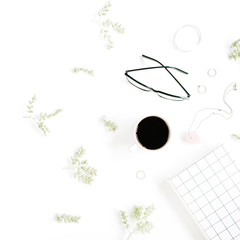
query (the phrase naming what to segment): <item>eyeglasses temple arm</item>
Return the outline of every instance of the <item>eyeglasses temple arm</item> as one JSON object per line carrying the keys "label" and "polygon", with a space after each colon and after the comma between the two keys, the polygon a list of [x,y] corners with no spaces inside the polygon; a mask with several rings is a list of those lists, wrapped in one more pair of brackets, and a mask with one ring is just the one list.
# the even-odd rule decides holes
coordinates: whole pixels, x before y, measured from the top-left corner
{"label": "eyeglasses temple arm", "polygon": [[189,74],[187,72],[175,67],[165,66],[160,62],[157,60],[147,56],[143,54],[142,57],[144,57],[154,61],[158,63],[164,68],[171,68],[179,71],[185,74]]}
{"label": "eyeglasses temple arm", "polygon": [[187,91],[182,85],[174,76],[162,63],[157,60],[147,56],[143,54],[142,55],[142,56],[149,59],[154,61],[158,63],[165,68],[165,69],[175,80],[183,90],[184,90],[188,97],[192,96],[187,92]]}
{"label": "eyeglasses temple arm", "polygon": [[125,71],[128,72],[138,71],[145,70],[154,69],[161,68],[169,68],[177,70],[185,74],[189,74],[188,73],[182,70],[175,67],[167,66],[158,66],[154,67],[149,67],[136,69],[128,70]]}

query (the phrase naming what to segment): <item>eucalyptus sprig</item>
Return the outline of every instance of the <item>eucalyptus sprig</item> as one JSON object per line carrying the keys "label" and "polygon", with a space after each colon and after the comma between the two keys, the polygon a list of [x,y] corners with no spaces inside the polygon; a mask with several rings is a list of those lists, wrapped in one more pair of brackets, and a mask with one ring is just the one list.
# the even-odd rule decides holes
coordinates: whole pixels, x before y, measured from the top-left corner
{"label": "eucalyptus sprig", "polygon": [[40,130],[42,131],[45,136],[50,132],[45,122],[49,119],[58,115],[62,110],[63,109],[58,109],[56,110],[52,113],[47,113],[41,112],[38,114],[37,115],[34,111],[34,103],[35,103],[37,99],[35,93],[32,98],[28,101],[27,110],[28,115],[23,117],[25,118],[29,118],[33,120],[37,125]]}
{"label": "eucalyptus sprig", "polygon": [[73,70],[74,73],[83,72],[88,74],[89,75],[93,76],[94,75],[94,71],[86,68],[81,68],[83,67],[79,68],[75,67]]}
{"label": "eucalyptus sprig", "polygon": [[60,224],[61,222],[68,223],[78,223],[78,221],[79,221],[81,217],[80,216],[76,216],[65,214],[58,214],[56,215],[56,219]]}
{"label": "eucalyptus sprig", "polygon": [[[125,212],[127,211],[120,211],[120,214],[122,222],[128,231],[128,235],[127,240],[129,240],[133,234],[137,233],[138,232],[143,234],[147,233],[151,233],[150,232],[153,227],[153,225],[148,219],[153,212],[155,208],[154,209],[154,205],[151,205],[147,207],[139,206],[135,206],[133,207],[131,215],[129,215]],[[131,216],[134,224],[132,225],[134,226],[130,226],[129,219]]]}
{"label": "eucalyptus sprig", "polygon": [[85,153],[85,149],[81,146],[74,154],[71,158],[71,163],[72,167],[68,169],[72,169],[74,172],[74,177],[78,179],[78,181],[79,181],[85,184],[91,184],[94,179],[94,175],[95,177],[97,175],[97,171],[95,168],[88,166],[88,161],[82,159]]}
{"label": "eucalyptus sprig", "polygon": [[112,47],[113,49],[113,42],[111,37],[109,33],[109,30],[102,28],[101,28],[100,32],[103,36],[103,37],[106,42],[106,47],[109,51]]}
{"label": "eucalyptus sprig", "polygon": [[234,134],[232,134],[232,138],[233,137],[236,139],[240,140],[240,135]]}
{"label": "eucalyptus sprig", "polygon": [[238,60],[236,59],[240,58],[240,39],[239,39],[235,41],[231,44],[230,49],[231,52],[229,57],[235,59],[233,60]]}
{"label": "eucalyptus sprig", "polygon": [[121,24],[112,22],[109,18],[108,20],[102,22],[103,27],[112,27],[113,30],[121,34],[123,34],[125,31],[125,29]]}
{"label": "eucalyptus sprig", "polygon": [[95,20],[97,21],[100,27],[100,32],[102,35],[106,43],[106,48],[109,49],[113,48],[113,43],[112,38],[110,33],[110,29],[111,29],[116,32],[122,34],[125,32],[125,28],[120,24],[118,23],[114,23],[112,20],[108,19],[104,19],[104,18],[107,14],[109,11],[111,6],[111,2],[109,1],[110,2],[106,3],[104,7],[99,10],[98,15],[99,19]]}
{"label": "eucalyptus sprig", "polygon": [[101,17],[107,15],[108,12],[111,6],[111,2],[110,1],[106,3],[104,7],[99,10],[98,15],[99,16]]}
{"label": "eucalyptus sprig", "polygon": [[108,128],[109,131],[116,131],[118,128],[117,124],[112,121],[108,120],[107,120],[105,116],[103,116],[102,119],[104,123],[104,125],[107,129]]}

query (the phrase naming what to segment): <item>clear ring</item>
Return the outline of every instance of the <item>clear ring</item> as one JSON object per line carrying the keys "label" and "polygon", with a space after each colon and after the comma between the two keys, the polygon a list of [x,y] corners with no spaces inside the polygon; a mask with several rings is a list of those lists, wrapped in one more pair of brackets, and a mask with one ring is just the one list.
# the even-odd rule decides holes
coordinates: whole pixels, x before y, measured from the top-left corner
{"label": "clear ring", "polygon": [[145,172],[141,170],[140,170],[136,173],[136,176],[139,180],[143,180],[145,177]]}
{"label": "clear ring", "polygon": [[217,73],[215,69],[214,68],[210,68],[207,73],[208,75],[208,76],[212,77],[216,76],[216,72]]}
{"label": "clear ring", "polygon": [[206,92],[207,89],[206,88],[204,85],[198,85],[197,87],[198,93],[202,94]]}
{"label": "clear ring", "polygon": [[196,26],[192,25],[185,25],[181,27],[175,32],[175,33],[173,37],[173,45],[175,48],[176,49],[183,52],[189,52],[195,48],[201,41],[201,33],[199,29]]}

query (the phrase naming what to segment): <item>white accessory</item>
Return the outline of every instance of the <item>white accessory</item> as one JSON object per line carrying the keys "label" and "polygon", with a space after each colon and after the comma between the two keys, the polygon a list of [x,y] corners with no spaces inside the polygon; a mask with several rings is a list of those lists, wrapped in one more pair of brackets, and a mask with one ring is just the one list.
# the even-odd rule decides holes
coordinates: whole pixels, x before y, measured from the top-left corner
{"label": "white accessory", "polygon": [[210,68],[207,73],[209,77],[215,77],[217,72],[216,71],[214,68]]}
{"label": "white accessory", "polygon": [[197,87],[198,93],[202,94],[206,92],[207,89],[206,88],[204,85],[198,85]]}
{"label": "white accessory", "polygon": [[[237,89],[236,82],[232,83],[225,89],[223,96],[223,101],[226,106],[227,106],[228,110],[221,109],[217,108],[203,108],[196,112],[188,130],[188,134],[187,135],[186,140],[192,143],[198,143],[200,139],[199,138],[196,132],[202,123],[209,118],[214,115],[219,115],[224,118],[226,119],[230,119],[232,117],[233,111],[231,107],[226,101],[226,97],[232,90],[236,91]],[[204,116],[201,116],[199,121],[199,116],[200,114],[204,114]]]}
{"label": "white accessory", "polygon": [[136,173],[136,177],[140,180],[146,179],[145,178],[145,172],[141,170],[140,170]]}
{"label": "white accessory", "polygon": [[184,25],[177,30],[173,37],[173,45],[175,48],[176,49],[183,52],[189,52],[193,50],[201,41],[201,33],[199,29],[196,26],[192,25]]}

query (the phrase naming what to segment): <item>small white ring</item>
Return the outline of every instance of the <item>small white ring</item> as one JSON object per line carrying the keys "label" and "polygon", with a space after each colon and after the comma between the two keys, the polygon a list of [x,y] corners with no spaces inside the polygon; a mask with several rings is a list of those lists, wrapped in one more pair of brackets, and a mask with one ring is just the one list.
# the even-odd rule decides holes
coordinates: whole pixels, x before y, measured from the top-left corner
{"label": "small white ring", "polygon": [[207,89],[206,88],[204,85],[198,85],[197,87],[198,93],[202,94],[206,92]]}
{"label": "small white ring", "polygon": [[145,172],[141,170],[140,170],[136,173],[136,176],[139,180],[143,180],[145,177]]}
{"label": "small white ring", "polygon": [[209,75],[207,76],[214,77],[215,77],[217,72],[216,71],[214,68],[210,68],[207,73]]}
{"label": "small white ring", "polygon": [[[175,33],[173,37],[173,45],[175,48],[176,49],[183,52],[189,52],[198,45],[201,41],[201,33],[199,29],[196,26],[192,25],[185,25],[181,27],[175,32]],[[183,45],[181,47],[181,42],[179,43],[177,38],[178,38],[180,34],[180,38],[181,36],[181,32],[183,33],[187,30],[188,35],[190,34],[190,36],[188,36],[185,33]],[[193,40],[193,42],[190,41],[192,40],[188,38],[191,37],[193,37],[192,34],[196,35],[196,39]],[[189,46],[185,46],[187,41],[188,41],[190,40],[189,44],[188,42],[187,45]],[[190,31],[189,33],[189,29]],[[181,40],[181,38],[179,39]]]}

